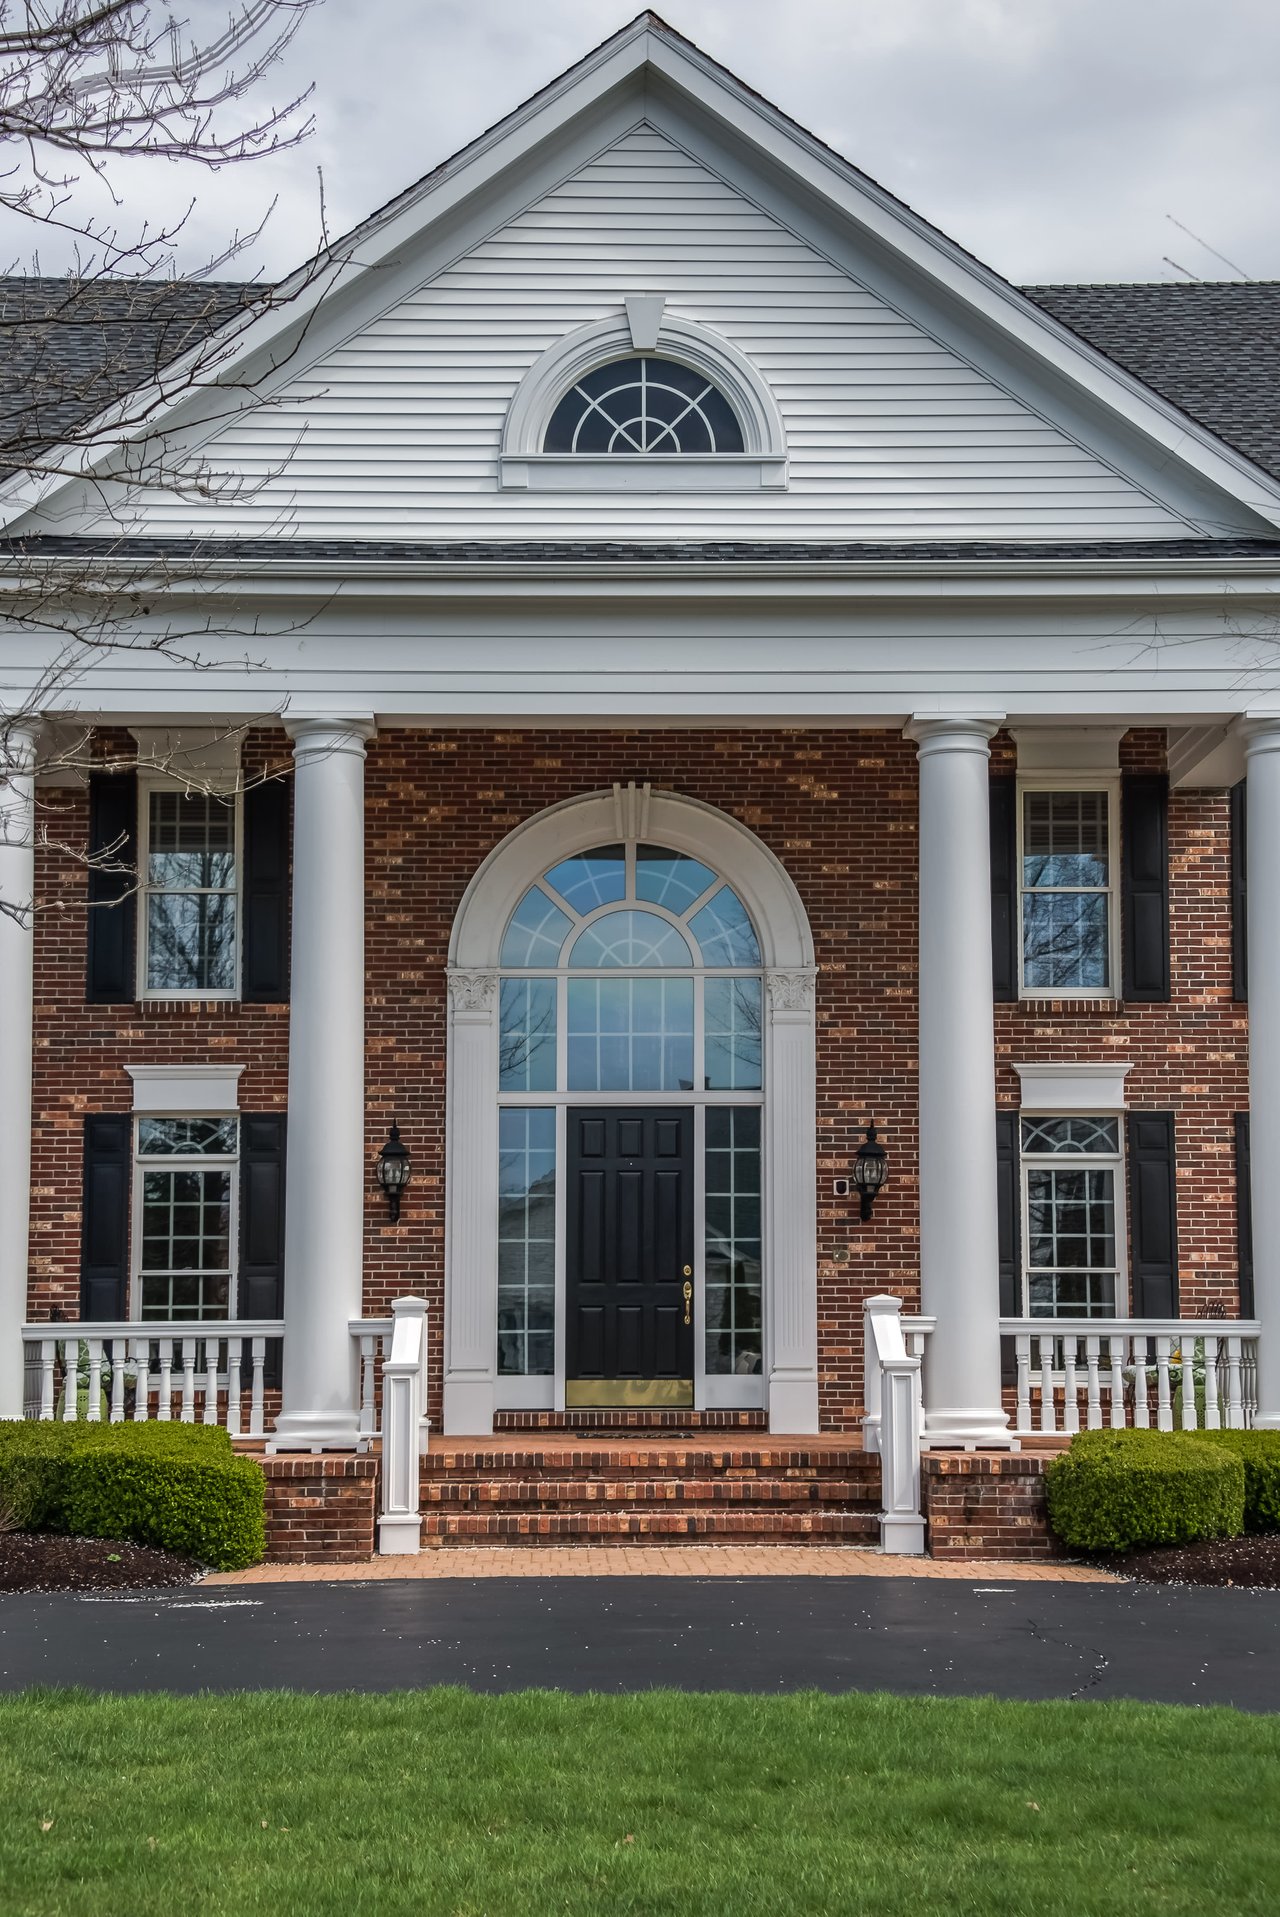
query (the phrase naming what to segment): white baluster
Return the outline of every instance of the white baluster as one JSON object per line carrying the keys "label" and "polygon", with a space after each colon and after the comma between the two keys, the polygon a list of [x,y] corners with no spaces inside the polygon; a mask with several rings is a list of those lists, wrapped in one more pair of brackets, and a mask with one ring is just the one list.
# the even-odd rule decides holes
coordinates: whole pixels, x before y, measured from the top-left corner
{"label": "white baluster", "polygon": [[203,1392],[204,1399],[202,1421],[205,1426],[216,1425],[218,1421],[218,1364],[220,1341],[217,1337],[206,1339],[205,1346],[206,1365]]}
{"label": "white baluster", "polygon": [[180,1421],[184,1423],[194,1423],[195,1358],[196,1354],[196,1341],[192,1338],[183,1338],[181,1342],[182,1364],[182,1381]]}
{"label": "white baluster", "polygon": [[1131,1343],[1134,1396],[1133,1423],[1135,1429],[1150,1429],[1149,1387],[1147,1372],[1147,1340],[1145,1336],[1139,1335],[1132,1338]]}
{"label": "white baluster", "polygon": [[1157,1422],[1159,1430],[1168,1431],[1173,1430],[1170,1367],[1171,1340],[1168,1335],[1157,1335],[1155,1339],[1157,1379]]}
{"label": "white baluster", "polygon": [[1100,1383],[1100,1340],[1097,1334],[1086,1334],[1087,1408],[1087,1425],[1090,1430],[1103,1428]]}
{"label": "white baluster", "polygon": [[361,1405],[359,1431],[361,1436],[375,1435],[377,1429],[377,1413],[375,1401],[375,1351],[378,1341],[373,1334],[362,1333],[360,1339],[361,1373]]}
{"label": "white baluster", "polygon": [[150,1359],[150,1339],[135,1340],[132,1347],[135,1365],[135,1401],[133,1418],[136,1423],[148,1420],[151,1382]]}
{"label": "white baluster", "polygon": [[1126,1421],[1124,1398],[1124,1359],[1126,1340],[1114,1333],[1107,1336],[1107,1344],[1109,1359],[1109,1399],[1108,1420],[1111,1428],[1124,1428]]}
{"label": "white baluster", "polygon": [[1249,1339],[1242,1345],[1242,1391],[1244,1424],[1248,1428],[1253,1428],[1257,1412],[1258,1398],[1257,1369],[1257,1340]]}
{"label": "white baluster", "polygon": [[1242,1341],[1237,1334],[1229,1334],[1226,1339],[1228,1378],[1227,1403],[1228,1407],[1227,1418],[1228,1428],[1241,1429],[1245,1427],[1245,1420],[1242,1387]]}
{"label": "white baluster", "polygon": [[163,1337],[158,1341],[160,1380],[158,1398],[157,1420],[162,1421],[171,1421],[172,1411],[172,1367],[174,1339]]}
{"label": "white baluster", "polygon": [[124,1422],[124,1402],[127,1339],[120,1337],[111,1339],[111,1394],[110,1421],[114,1424]]}
{"label": "white baluster", "polygon": [[242,1337],[229,1334],[227,1342],[227,1365],[228,1387],[226,1427],[230,1436],[239,1436],[241,1431],[241,1361]]}
{"label": "white baluster", "polygon": [[103,1343],[101,1338],[92,1336],[86,1339],[89,1369],[88,1398],[86,1413],[86,1421],[101,1421],[102,1359]]}
{"label": "white baluster", "polygon": [[1216,1335],[1206,1334],[1204,1341],[1205,1401],[1205,1429],[1214,1430],[1221,1428],[1221,1420],[1218,1396],[1217,1366],[1219,1341]]}
{"label": "white baluster", "polygon": [[1053,1432],[1056,1428],[1053,1381],[1054,1338],[1041,1334],[1038,1339],[1040,1370],[1040,1386],[1039,1429],[1044,1432]]}
{"label": "white baluster", "polygon": [[251,1399],[249,1434],[250,1438],[262,1437],[264,1430],[264,1407],[263,1403],[265,1358],[265,1338],[255,1337],[251,1340],[252,1370]]}
{"label": "white baluster", "polygon": [[80,1341],[78,1335],[74,1337],[64,1337],[62,1344],[63,1368],[63,1422],[75,1422],[78,1418],[78,1373],[80,1350]]}
{"label": "white baluster", "polygon": [[1064,1338],[1064,1409],[1062,1430],[1073,1435],[1079,1431],[1078,1383],[1077,1378],[1078,1340],[1076,1333],[1067,1333]]}
{"label": "white baluster", "polygon": [[40,1345],[41,1364],[40,1419],[46,1421],[54,1420],[55,1415],[54,1373],[57,1351],[56,1341],[51,1338],[43,1338]]}
{"label": "white baluster", "polygon": [[1194,1431],[1199,1428],[1195,1396],[1194,1365],[1196,1341],[1183,1334],[1180,1344],[1182,1367],[1182,1429]]}
{"label": "white baluster", "polygon": [[1019,1432],[1029,1432],[1033,1430],[1030,1385],[1031,1359],[1031,1336],[1026,1333],[1017,1333],[1015,1340],[1017,1384],[1017,1400],[1016,1427]]}

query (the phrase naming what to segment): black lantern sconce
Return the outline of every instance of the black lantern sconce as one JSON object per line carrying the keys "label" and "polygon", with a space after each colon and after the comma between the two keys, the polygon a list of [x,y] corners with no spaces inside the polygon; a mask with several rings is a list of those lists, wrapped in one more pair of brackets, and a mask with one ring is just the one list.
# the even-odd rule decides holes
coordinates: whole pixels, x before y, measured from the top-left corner
{"label": "black lantern sconce", "polygon": [[886,1152],[878,1140],[874,1121],[868,1125],[864,1141],[857,1154],[853,1168],[853,1182],[860,1196],[860,1221],[867,1222],[871,1217],[874,1200],[887,1183],[888,1165]]}
{"label": "black lantern sconce", "polygon": [[410,1182],[412,1170],[411,1158],[408,1151],[401,1140],[397,1124],[393,1121],[389,1134],[378,1155],[376,1166],[379,1183],[388,1200],[391,1224],[399,1223],[401,1195]]}

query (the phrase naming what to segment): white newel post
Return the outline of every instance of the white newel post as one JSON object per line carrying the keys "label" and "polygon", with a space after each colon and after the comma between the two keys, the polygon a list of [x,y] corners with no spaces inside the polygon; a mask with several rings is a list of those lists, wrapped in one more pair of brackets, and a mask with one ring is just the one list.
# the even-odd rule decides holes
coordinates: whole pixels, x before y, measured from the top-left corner
{"label": "white newel post", "polygon": [[1262,1326],[1257,1348],[1257,1405],[1255,1426],[1280,1428],[1280,716],[1245,722],[1246,755],[1250,1137],[1255,1316]]}
{"label": "white newel post", "polygon": [[381,1555],[416,1554],[420,1548],[421,1530],[420,1495],[420,1458],[424,1376],[425,1298],[405,1297],[392,1302],[393,1326],[389,1356],[384,1361],[382,1384],[382,1480],[377,1549]]}
{"label": "white newel post", "polygon": [[[495,1405],[497,1342],[498,1228],[496,1186],[498,1152],[497,1060],[498,973],[492,970],[451,969],[449,976],[449,1036],[447,1068],[446,1138],[452,1169],[448,1184],[448,1268],[443,1426],[447,1435],[491,1435]],[[467,1175],[475,1166],[493,1166],[494,1177]]]}
{"label": "white newel post", "polygon": [[768,1021],[765,1066],[766,1079],[765,1194],[766,1294],[769,1316],[767,1403],[770,1431],[801,1434],[818,1432],[815,1072],[815,970],[808,968],[767,972]]}
{"label": "white newel post", "polygon": [[354,1447],[360,1439],[349,1320],[361,1316],[365,1165],[364,1136],[364,776],[366,741],[375,729],[369,718],[286,720],[295,744],[292,942],[284,1307],[283,1404],[273,1448]]}
{"label": "white newel post", "polygon": [[30,914],[34,891],[34,772],[36,749],[35,730],[14,725],[0,731],[0,1091],[0,1417],[22,1417],[24,1394],[24,1356],[21,1327],[26,1319],[32,1110],[33,936]]}
{"label": "white newel post", "polygon": [[924,1360],[925,1441],[935,1443],[1009,1443],[1007,1420],[1001,1406],[988,743],[999,722],[995,718],[919,716],[906,729],[919,748],[919,1047],[921,1310],[937,1320]]}

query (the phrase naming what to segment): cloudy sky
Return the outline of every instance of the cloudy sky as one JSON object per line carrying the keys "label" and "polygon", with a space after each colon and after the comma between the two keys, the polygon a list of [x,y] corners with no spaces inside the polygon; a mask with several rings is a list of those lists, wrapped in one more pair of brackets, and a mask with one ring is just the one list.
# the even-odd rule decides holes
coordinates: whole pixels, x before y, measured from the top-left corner
{"label": "cloudy sky", "polygon": [[[1185,278],[1169,260],[1205,279],[1237,276],[1168,215],[1252,278],[1280,278],[1280,7],[1275,0],[665,0],[670,23],[1013,281]],[[191,180],[173,167],[115,173],[126,219],[198,196],[185,250],[190,265],[207,256],[274,198],[278,204],[252,264],[272,276],[310,253],[319,233],[317,171],[322,170],[331,232],[343,231],[535,91],[639,10],[628,0],[329,0],[307,18],[284,64],[265,85],[273,93],[314,80],[315,137],[286,157]],[[186,0],[189,18],[226,21],[226,0]],[[47,271],[64,263],[45,240],[41,260]]]}

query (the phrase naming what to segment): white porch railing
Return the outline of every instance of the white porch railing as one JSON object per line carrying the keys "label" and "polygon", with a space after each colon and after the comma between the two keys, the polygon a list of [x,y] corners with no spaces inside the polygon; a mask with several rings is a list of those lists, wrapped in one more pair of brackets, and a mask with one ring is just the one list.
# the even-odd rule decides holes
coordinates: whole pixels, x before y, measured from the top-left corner
{"label": "white porch railing", "polygon": [[359,1432],[362,1440],[378,1435],[379,1427],[377,1396],[377,1364],[379,1359],[385,1360],[390,1348],[394,1319],[390,1317],[349,1320],[349,1328],[355,1354],[358,1376]]}
{"label": "white porch railing", "polygon": [[881,1548],[898,1554],[919,1555],[924,1551],[920,1456],[923,1416],[921,1365],[925,1339],[935,1324],[931,1318],[903,1318],[901,1299],[881,1294],[864,1301],[864,1449],[880,1453],[882,1485]]}
{"label": "white porch railing", "polygon": [[1235,1429],[1251,1427],[1256,1406],[1256,1349],[1261,1327],[1255,1320],[1096,1320],[1002,1319],[1001,1334],[1013,1337],[1016,1357],[1016,1432],[1073,1434],[1081,1430],[1129,1426],[1140,1429]]}
{"label": "white porch railing", "polygon": [[184,1322],[153,1323],[27,1324],[22,1329],[27,1381],[23,1413],[31,1419],[76,1422],[173,1421],[224,1425],[232,1435],[258,1437],[264,1434],[265,1374],[269,1343],[284,1336],[284,1323],[277,1321],[241,1321],[230,1324]]}

